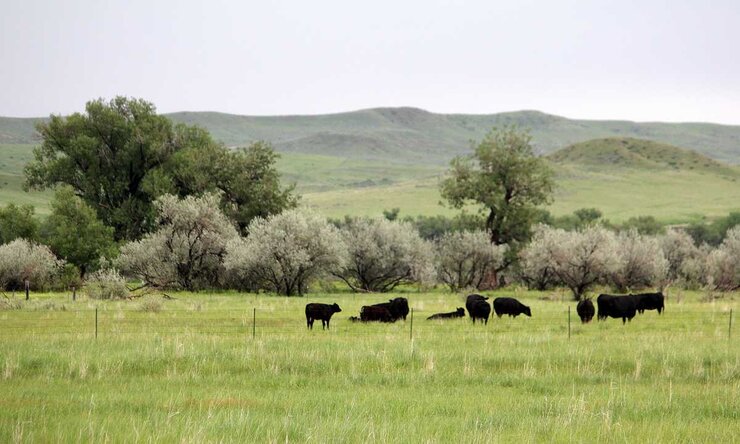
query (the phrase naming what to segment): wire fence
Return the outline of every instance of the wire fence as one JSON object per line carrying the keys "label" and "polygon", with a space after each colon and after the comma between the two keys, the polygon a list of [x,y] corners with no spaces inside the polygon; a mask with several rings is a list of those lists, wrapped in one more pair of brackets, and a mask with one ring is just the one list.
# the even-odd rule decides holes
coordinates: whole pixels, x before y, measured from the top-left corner
{"label": "wire fence", "polygon": [[[114,338],[133,335],[177,335],[236,336],[251,340],[282,336],[306,335],[308,329],[304,313],[300,310],[253,308],[239,310],[220,308],[171,308],[153,311],[129,308],[79,308],[52,311],[36,310],[17,310],[0,312],[0,340],[27,337],[75,336],[91,338]],[[535,313],[533,317],[496,317],[493,312],[486,325],[480,321],[473,323],[469,317],[441,320],[426,320],[435,311],[412,309],[406,319],[392,323],[354,322],[348,318],[356,314],[343,312],[333,315],[328,334],[352,337],[373,337],[410,340],[438,336],[441,332],[448,336],[462,336],[472,333],[541,333],[569,339],[575,335],[596,334],[606,328],[623,328],[629,330],[639,330],[640,334],[670,334],[707,337],[732,340],[734,315],[732,310],[671,311],[659,315],[655,310],[639,314],[624,326],[622,320],[609,318],[604,322],[594,318],[589,324],[582,324],[574,309],[568,306],[568,310],[552,310]],[[312,332],[322,332],[321,320],[316,320]]]}

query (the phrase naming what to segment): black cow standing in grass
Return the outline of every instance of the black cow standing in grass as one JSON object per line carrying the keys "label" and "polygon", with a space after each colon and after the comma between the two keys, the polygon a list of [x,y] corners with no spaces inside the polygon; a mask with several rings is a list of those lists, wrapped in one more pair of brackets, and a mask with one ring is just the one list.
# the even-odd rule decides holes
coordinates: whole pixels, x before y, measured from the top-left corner
{"label": "black cow standing in grass", "polygon": [[660,315],[664,309],[664,296],[661,291],[656,293],[644,293],[632,295],[635,299],[637,311],[641,314],[646,310],[657,310]]}
{"label": "black cow standing in grass", "polygon": [[322,321],[322,329],[328,329],[329,327],[330,320],[333,314],[342,311],[340,307],[335,303],[331,305],[319,303],[308,303],[305,308],[306,319],[308,328],[312,329],[314,320],[318,319]]}
{"label": "black cow standing in grass", "polygon": [[377,307],[382,307],[387,309],[390,313],[392,317],[392,321],[394,322],[399,319],[403,318],[405,321],[409,312],[408,299],[401,297],[397,297],[399,298],[392,299],[387,302],[371,305]]}
{"label": "black cow standing in grass", "polygon": [[375,321],[380,322],[394,322],[397,320],[385,306],[362,306],[360,313],[360,321],[367,322],[371,322]]}
{"label": "black cow standing in grass", "polygon": [[531,317],[531,311],[529,307],[524,305],[516,299],[507,297],[498,297],[493,302],[493,306],[496,314],[499,318],[503,315],[506,314],[511,317],[515,317],[521,314],[525,314],[526,316]]}
{"label": "black cow standing in grass", "polygon": [[478,294],[472,294],[467,297],[466,304],[466,308],[474,324],[476,319],[482,319],[486,325],[492,308],[486,300],[489,298]]}
{"label": "black cow standing in grass", "polygon": [[636,299],[631,295],[616,295],[600,294],[597,299],[598,313],[598,320],[604,320],[608,317],[617,318],[622,318],[624,324],[627,320],[631,320],[636,314]]}
{"label": "black cow standing in grass", "polygon": [[447,313],[438,313],[428,317],[427,319],[429,320],[440,319],[448,319],[453,318],[464,317],[465,316],[465,312],[463,308],[462,307],[458,307],[456,311]]}
{"label": "black cow standing in grass", "polygon": [[595,309],[593,304],[590,298],[588,299],[584,299],[578,302],[576,310],[583,324],[584,323],[589,323],[593,318],[595,313]]}

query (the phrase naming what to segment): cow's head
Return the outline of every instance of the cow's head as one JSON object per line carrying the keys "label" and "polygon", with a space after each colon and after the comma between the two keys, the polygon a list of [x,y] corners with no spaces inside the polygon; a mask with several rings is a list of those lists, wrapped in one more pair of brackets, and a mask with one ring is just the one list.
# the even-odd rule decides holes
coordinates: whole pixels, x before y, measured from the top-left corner
{"label": "cow's head", "polygon": [[465,312],[463,308],[462,307],[458,307],[456,311],[456,315],[460,317],[464,317],[465,316]]}
{"label": "cow's head", "polygon": [[531,317],[531,311],[529,307],[525,306],[523,312],[523,313],[529,317]]}
{"label": "cow's head", "polygon": [[330,307],[332,307],[332,311],[336,313],[336,312],[340,312],[342,311],[338,304],[336,303],[335,303]]}

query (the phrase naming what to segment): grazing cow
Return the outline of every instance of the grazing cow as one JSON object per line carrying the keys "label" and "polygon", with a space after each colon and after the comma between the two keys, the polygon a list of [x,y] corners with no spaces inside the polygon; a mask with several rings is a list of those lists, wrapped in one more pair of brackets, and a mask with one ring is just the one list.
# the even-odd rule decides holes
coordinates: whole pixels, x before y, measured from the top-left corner
{"label": "grazing cow", "polygon": [[359,322],[362,320],[359,317],[355,316],[351,316],[349,319],[349,321],[354,322]]}
{"label": "grazing cow", "polygon": [[431,316],[427,318],[428,320],[441,319],[447,319],[452,318],[463,317],[465,316],[465,312],[463,308],[462,307],[458,307],[456,311],[447,313],[438,313]]}
{"label": "grazing cow", "polygon": [[402,318],[405,320],[409,312],[408,299],[401,297],[392,299],[387,302],[372,305],[375,307],[382,307],[387,309],[390,313],[392,317],[392,322]]}
{"label": "grazing cow", "polygon": [[664,309],[664,296],[661,291],[656,293],[644,293],[632,295],[635,299],[636,303],[636,307],[637,311],[641,314],[646,310],[657,310],[660,315]]}
{"label": "grazing cow", "polygon": [[624,324],[627,320],[631,320],[636,314],[636,299],[631,295],[616,295],[600,294],[597,299],[598,312],[597,316],[599,320],[604,320],[608,317],[617,318],[622,318]]}
{"label": "grazing cow", "polygon": [[484,320],[484,324],[487,324],[491,309],[490,304],[485,301],[489,298],[478,294],[472,294],[467,297],[466,303],[466,307],[473,323],[478,319]]}
{"label": "grazing cow", "polygon": [[498,297],[493,302],[493,306],[496,314],[499,318],[503,315],[506,314],[511,317],[515,317],[521,314],[524,314],[531,318],[531,311],[529,307],[524,305],[516,299],[507,297]]}
{"label": "grazing cow", "polygon": [[360,313],[360,320],[364,322],[376,321],[381,322],[395,322],[396,318],[394,318],[388,309],[384,307],[374,306],[362,306]]}
{"label": "grazing cow", "polygon": [[312,329],[314,320],[319,319],[322,321],[322,329],[328,329],[330,320],[333,314],[342,311],[340,307],[335,303],[331,305],[319,303],[308,303],[305,308],[306,319],[308,328]]}
{"label": "grazing cow", "polygon": [[583,323],[587,323],[591,321],[595,313],[595,309],[591,299],[582,299],[577,305],[576,310],[582,322]]}

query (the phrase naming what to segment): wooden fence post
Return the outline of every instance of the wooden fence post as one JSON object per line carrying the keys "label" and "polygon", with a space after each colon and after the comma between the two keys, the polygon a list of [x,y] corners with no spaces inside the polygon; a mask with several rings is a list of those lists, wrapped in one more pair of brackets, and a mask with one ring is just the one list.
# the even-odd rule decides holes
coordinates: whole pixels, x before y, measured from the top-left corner
{"label": "wooden fence post", "polygon": [[28,301],[29,299],[30,281],[27,279],[26,278],[24,282],[25,286],[25,300]]}

